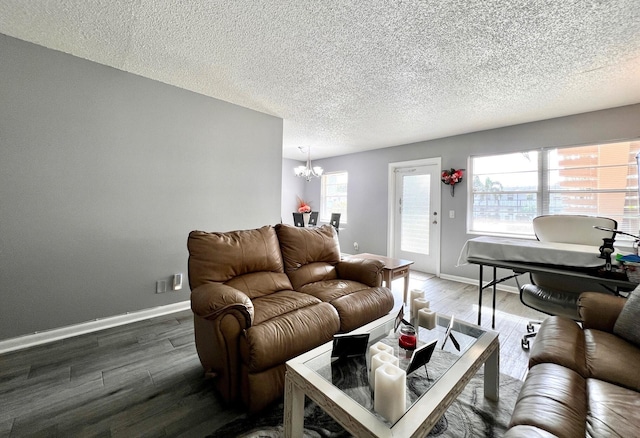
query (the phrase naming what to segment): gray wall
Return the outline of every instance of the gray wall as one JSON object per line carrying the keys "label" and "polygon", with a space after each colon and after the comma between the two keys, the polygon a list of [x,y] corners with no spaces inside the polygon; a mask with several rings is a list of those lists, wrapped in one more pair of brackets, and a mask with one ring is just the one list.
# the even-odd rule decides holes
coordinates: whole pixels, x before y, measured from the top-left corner
{"label": "gray wall", "polygon": [[[283,159],[282,168],[282,189],[281,210],[282,222],[288,224],[293,225],[293,218],[292,213],[297,210],[298,206],[297,201],[298,196],[306,201],[307,193],[307,189],[310,184],[305,179],[295,176],[293,169],[300,165],[304,165],[304,162],[288,159]],[[319,210],[319,204],[313,204],[312,208]],[[318,184],[318,191],[320,186]]]}
{"label": "gray wall", "polygon": [[[281,221],[282,120],[12,38],[0,34],[0,294],[0,340],[6,338],[104,317],[189,300],[186,241],[189,231],[196,229],[211,231],[250,228]],[[183,291],[155,294],[155,282],[179,272],[186,274]]]}
{"label": "gray wall", "polygon": [[[452,137],[314,161],[314,165],[322,166],[326,172],[349,171],[348,202],[348,214],[349,222],[339,235],[342,251],[354,253],[353,242],[357,241],[361,252],[387,254],[388,193],[388,163],[435,157],[442,157],[442,168],[466,168],[468,156],[473,155],[529,150],[535,148],[577,145],[621,139],[640,138],[640,104],[623,107],[462,135]],[[466,240],[475,237],[466,233],[467,195],[466,183],[456,186],[455,197],[450,196],[448,186],[442,185],[442,213],[441,242],[441,274],[477,279],[478,270],[476,266],[456,267],[459,254]],[[309,185],[307,196],[311,201],[320,204],[320,184]],[[449,219],[448,210],[456,210],[456,219]]]}

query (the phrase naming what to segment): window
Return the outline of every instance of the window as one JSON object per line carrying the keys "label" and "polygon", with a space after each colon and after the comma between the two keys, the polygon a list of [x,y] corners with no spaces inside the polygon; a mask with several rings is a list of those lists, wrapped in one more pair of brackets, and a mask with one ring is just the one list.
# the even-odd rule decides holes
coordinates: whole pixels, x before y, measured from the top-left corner
{"label": "window", "polygon": [[[615,143],[541,150],[480,157],[470,157],[469,163],[473,195],[469,199],[470,219],[467,224],[469,232],[533,237],[532,218],[544,214],[575,214],[610,217],[618,222],[618,229],[637,236],[640,224],[638,205],[638,177],[636,155],[640,150],[640,140]],[[618,235],[615,239],[624,240],[624,235]]]}
{"label": "window", "polygon": [[348,174],[347,172],[324,173],[321,178],[321,201],[320,220],[326,222],[330,221],[332,213],[341,213],[340,223],[347,223],[347,196]]}

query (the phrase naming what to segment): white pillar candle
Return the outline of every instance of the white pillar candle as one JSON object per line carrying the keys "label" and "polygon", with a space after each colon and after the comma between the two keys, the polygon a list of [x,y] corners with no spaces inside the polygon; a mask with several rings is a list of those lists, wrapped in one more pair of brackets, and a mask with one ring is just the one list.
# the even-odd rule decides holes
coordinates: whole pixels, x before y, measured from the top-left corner
{"label": "white pillar candle", "polygon": [[416,325],[416,324],[418,320],[418,311],[423,308],[429,308],[430,302],[427,300],[423,298],[417,298],[413,300],[412,305],[412,310],[411,315],[413,324]]}
{"label": "white pillar candle", "polygon": [[376,354],[377,354],[381,352],[386,352],[392,355],[394,355],[395,352],[393,347],[382,342],[377,342],[369,348],[369,356],[371,360]]}
{"label": "white pillar candle", "polygon": [[374,410],[381,415],[386,418],[389,422],[394,423],[405,413],[406,407],[406,372],[398,367],[388,363],[379,367],[376,371],[374,393]]}
{"label": "white pillar candle", "polygon": [[413,303],[413,300],[417,298],[424,298],[424,291],[418,289],[414,289],[410,291],[410,303]]}
{"label": "white pillar candle", "polygon": [[385,364],[391,364],[397,366],[399,365],[399,359],[393,355],[386,352],[380,352],[371,358],[371,372],[369,378],[371,387],[375,389],[375,374],[377,369],[381,366]]}
{"label": "white pillar candle", "polygon": [[436,313],[428,308],[421,308],[418,312],[418,325],[425,328],[430,330],[436,327]]}

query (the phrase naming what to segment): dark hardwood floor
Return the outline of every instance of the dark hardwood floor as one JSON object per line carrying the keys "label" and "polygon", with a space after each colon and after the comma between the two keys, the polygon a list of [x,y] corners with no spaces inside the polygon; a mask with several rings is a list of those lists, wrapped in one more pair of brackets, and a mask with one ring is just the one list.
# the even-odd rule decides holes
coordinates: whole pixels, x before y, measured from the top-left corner
{"label": "dark hardwood floor", "polygon": [[[241,412],[223,407],[205,378],[195,351],[191,311],[185,311],[23,350],[0,355],[0,437],[56,437],[108,437],[112,436],[133,437],[202,437],[238,416]],[[500,334],[500,358],[501,372],[520,379],[525,376],[528,353],[521,349],[520,340],[529,319],[539,319],[542,315],[522,305],[517,295],[498,291],[496,329]],[[477,286],[428,277],[418,273],[412,273],[409,289],[423,289],[433,310],[477,323]],[[402,280],[393,283],[394,294],[399,307],[402,297]],[[483,327],[490,327],[490,307],[483,309]],[[485,292],[485,303],[491,294]]]}

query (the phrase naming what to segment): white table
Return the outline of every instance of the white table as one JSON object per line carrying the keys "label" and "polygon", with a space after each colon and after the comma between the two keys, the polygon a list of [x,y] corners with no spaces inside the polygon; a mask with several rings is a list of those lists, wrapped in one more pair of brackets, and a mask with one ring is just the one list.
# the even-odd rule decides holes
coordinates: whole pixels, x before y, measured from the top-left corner
{"label": "white table", "polygon": [[[303,432],[305,396],[309,397],[348,431],[356,437],[399,437],[403,438],[425,436],[430,431],[447,409],[458,396],[479,368],[484,364],[484,393],[487,398],[497,401],[499,394],[499,341],[497,333],[456,319],[453,330],[463,348],[458,357],[408,409],[396,423],[392,424],[335,386],[318,372],[319,364],[330,364],[332,343],[328,343],[286,362],[284,421],[285,437],[303,437]],[[369,332],[370,345],[392,333],[395,315],[387,315],[353,332]],[[439,315],[438,327],[432,333],[437,334],[442,333],[448,321],[447,317]],[[450,340],[444,348],[454,351]],[[440,350],[441,340],[435,349]]]}
{"label": "white table", "polygon": [[[599,253],[598,247],[583,245],[542,242],[531,240],[482,236],[467,241],[460,254],[458,265],[462,265],[467,263],[479,265],[478,304],[478,325],[481,325],[482,307],[482,294],[484,289],[492,287],[492,328],[495,328],[496,290],[496,285],[502,282],[526,273],[552,274],[591,281],[609,289],[615,293],[634,289],[638,284],[629,281],[626,277],[599,269],[604,266],[605,260],[598,257]],[[483,270],[485,266],[491,267],[493,272],[493,280],[485,285],[483,281]],[[513,275],[501,278],[497,278],[497,267],[513,271]]]}

